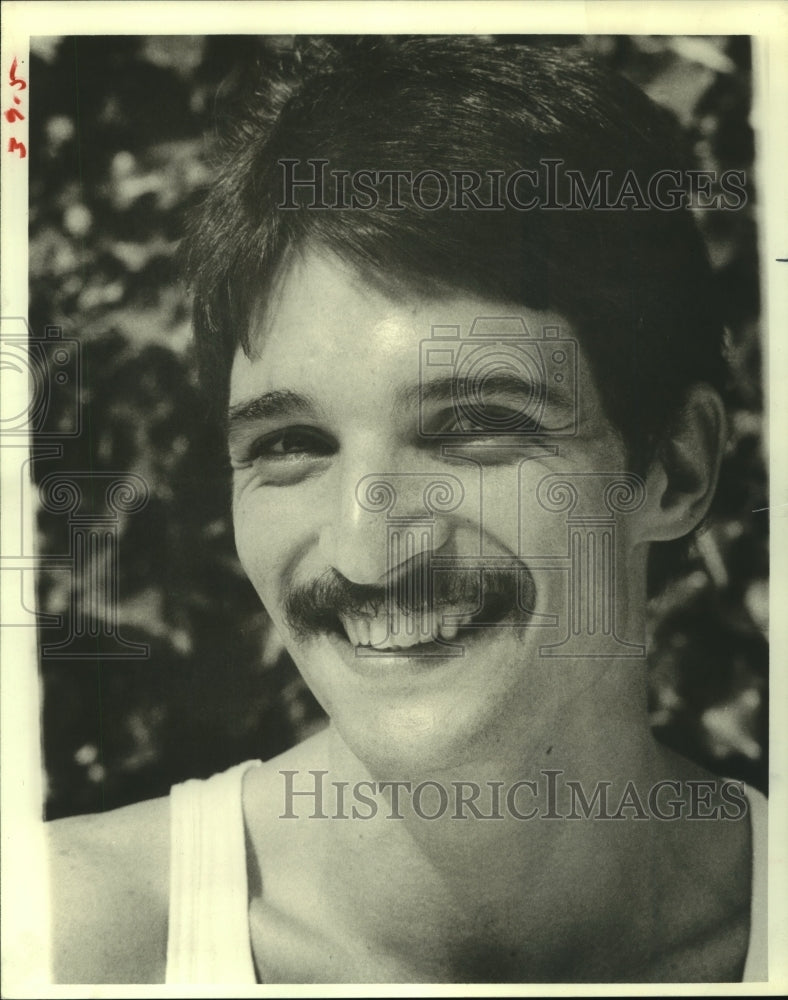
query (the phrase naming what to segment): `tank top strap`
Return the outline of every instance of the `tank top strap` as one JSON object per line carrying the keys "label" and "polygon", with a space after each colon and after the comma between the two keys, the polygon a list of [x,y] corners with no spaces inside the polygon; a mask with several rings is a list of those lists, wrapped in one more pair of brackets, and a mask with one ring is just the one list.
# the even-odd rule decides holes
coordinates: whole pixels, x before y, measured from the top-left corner
{"label": "tank top strap", "polygon": [[254,984],[256,980],[249,935],[246,847],[242,800],[242,782],[247,769],[259,765],[261,761],[248,761],[205,780],[192,779],[173,787],[171,794],[170,889],[166,982],[182,984]]}
{"label": "tank top strap", "polygon": [[747,785],[746,792],[749,807],[752,847],[751,900],[750,913],[750,931],[748,951],[742,979],[745,982],[768,982],[768,955],[767,951],[768,931],[768,805],[765,795]]}

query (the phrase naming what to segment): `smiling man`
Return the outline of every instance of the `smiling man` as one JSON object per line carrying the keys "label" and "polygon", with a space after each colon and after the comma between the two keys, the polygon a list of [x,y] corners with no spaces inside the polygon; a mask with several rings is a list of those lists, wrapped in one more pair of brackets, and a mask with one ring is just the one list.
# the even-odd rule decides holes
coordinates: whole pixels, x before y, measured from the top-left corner
{"label": "smiling man", "polygon": [[[566,546],[566,518],[539,507],[536,486],[548,474],[605,474],[611,483],[627,468],[624,443],[606,418],[587,363],[581,357],[576,400],[547,397],[537,425],[523,406],[527,386],[480,379],[476,427],[462,433],[456,390],[421,365],[420,343],[433,327],[471,329],[476,317],[517,312],[526,326],[555,328],[561,317],[455,292],[439,298],[413,293],[391,299],[330,253],[307,250],[287,265],[254,329],[250,356],[238,351],[231,372],[229,449],[234,471],[234,517],[238,550],[245,569],[283,635],[290,636],[296,662],[344,741],[374,773],[391,777],[434,776],[457,765],[466,779],[494,748],[512,759],[492,765],[503,778],[531,755],[559,710],[568,711],[592,683],[608,685],[611,666],[603,658],[562,665],[540,651],[566,629],[567,571],[559,563]],[[616,609],[619,634],[642,638],[643,599],[630,601],[646,552],[635,550],[648,536],[645,513],[626,568],[619,552],[620,598]],[[637,676],[639,709],[643,707],[642,679],[628,661],[613,671],[622,694]],[[431,515],[425,489],[444,488],[443,507]],[[580,712],[610,711],[610,701],[599,693]],[[399,537],[412,543],[392,559],[392,516]],[[559,429],[576,423],[578,431],[555,446]],[[697,405],[720,419],[706,392]],[[498,429],[508,413],[514,417],[512,431]],[[532,606],[521,607],[526,581]],[[400,600],[388,582],[402,580]],[[497,592],[490,594],[490,574],[497,577]],[[383,503],[367,494],[383,489]],[[482,353],[499,345],[491,338]]]}
{"label": "smiling man", "polygon": [[[694,176],[670,121],[633,87],[562,50],[461,38],[376,40],[306,46],[267,88],[251,88],[225,143],[223,163],[189,240],[197,343],[207,387],[227,428],[238,556],[300,671],[330,718],[328,728],[274,760],[176,787],[169,799],[54,825],[58,894],[56,973],[61,981],[218,983],[293,982],[615,982],[730,981],[763,976],[762,803],[754,793],[714,777],[653,741],[646,706],[644,610],[656,554],[693,532],[710,508],[724,442],[722,329],[711,294],[709,265],[690,212]],[[73,912],[90,884],[92,906]]]}

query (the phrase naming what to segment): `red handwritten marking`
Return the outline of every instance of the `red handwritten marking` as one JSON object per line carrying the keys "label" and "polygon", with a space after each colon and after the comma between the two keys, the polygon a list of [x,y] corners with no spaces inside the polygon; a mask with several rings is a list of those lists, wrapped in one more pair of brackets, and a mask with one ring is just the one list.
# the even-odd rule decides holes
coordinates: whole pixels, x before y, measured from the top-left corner
{"label": "red handwritten marking", "polygon": [[21,78],[16,77],[16,73],[18,61],[14,58],[9,72],[10,84],[12,86],[20,85],[23,90],[27,88],[27,83]]}
{"label": "red handwritten marking", "polygon": [[[15,57],[11,65],[9,73],[9,85],[23,90],[27,89],[27,84],[25,80],[17,76],[18,61]],[[20,160],[26,158],[27,154],[26,145],[12,136],[9,140],[7,150],[10,153],[18,152]],[[4,116],[9,123],[13,124],[17,121],[25,121],[25,115],[12,106],[4,111]],[[21,105],[22,102],[18,96],[14,95],[13,100],[14,104]]]}

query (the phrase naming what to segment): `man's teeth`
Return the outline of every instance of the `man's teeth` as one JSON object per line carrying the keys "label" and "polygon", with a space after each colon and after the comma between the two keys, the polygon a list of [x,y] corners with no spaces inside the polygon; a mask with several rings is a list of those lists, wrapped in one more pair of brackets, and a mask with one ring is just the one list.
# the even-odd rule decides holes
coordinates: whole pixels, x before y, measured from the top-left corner
{"label": "man's teeth", "polygon": [[440,625],[440,635],[443,639],[450,640],[454,639],[456,637],[459,630],[459,626],[456,622],[451,624],[444,624]]}
{"label": "man's teeth", "polygon": [[385,645],[389,635],[389,628],[386,619],[378,617],[369,621],[368,625],[369,637],[368,644],[376,649]]}
{"label": "man's teeth", "polygon": [[359,646],[368,646],[371,642],[371,632],[369,619],[363,618],[348,618],[342,617],[341,620],[349,641],[354,645]]}
{"label": "man's teeth", "polygon": [[460,627],[459,623],[442,623],[443,614],[430,613],[422,615],[403,615],[390,616],[384,613],[373,617],[341,617],[341,622],[350,643],[355,646],[367,646],[376,649],[403,649],[430,642],[438,638],[453,640],[457,635]]}

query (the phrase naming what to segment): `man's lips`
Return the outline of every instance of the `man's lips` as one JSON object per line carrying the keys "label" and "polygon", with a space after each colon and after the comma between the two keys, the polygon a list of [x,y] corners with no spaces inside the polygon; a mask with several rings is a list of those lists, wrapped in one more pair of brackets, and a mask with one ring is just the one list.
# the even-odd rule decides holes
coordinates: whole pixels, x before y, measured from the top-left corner
{"label": "man's lips", "polygon": [[451,642],[456,638],[461,630],[493,626],[511,614],[511,596],[496,594],[488,596],[481,608],[450,606],[423,613],[388,612],[384,609],[365,615],[339,615],[339,622],[347,640],[352,646],[381,651],[398,651],[412,649],[442,641]]}
{"label": "man's lips", "polygon": [[351,645],[368,647],[374,649],[400,649],[409,648],[438,639],[451,640],[455,638],[459,629],[459,624],[442,622],[443,614],[430,613],[423,615],[412,615],[379,613],[375,616],[351,617],[341,615],[340,620]]}

